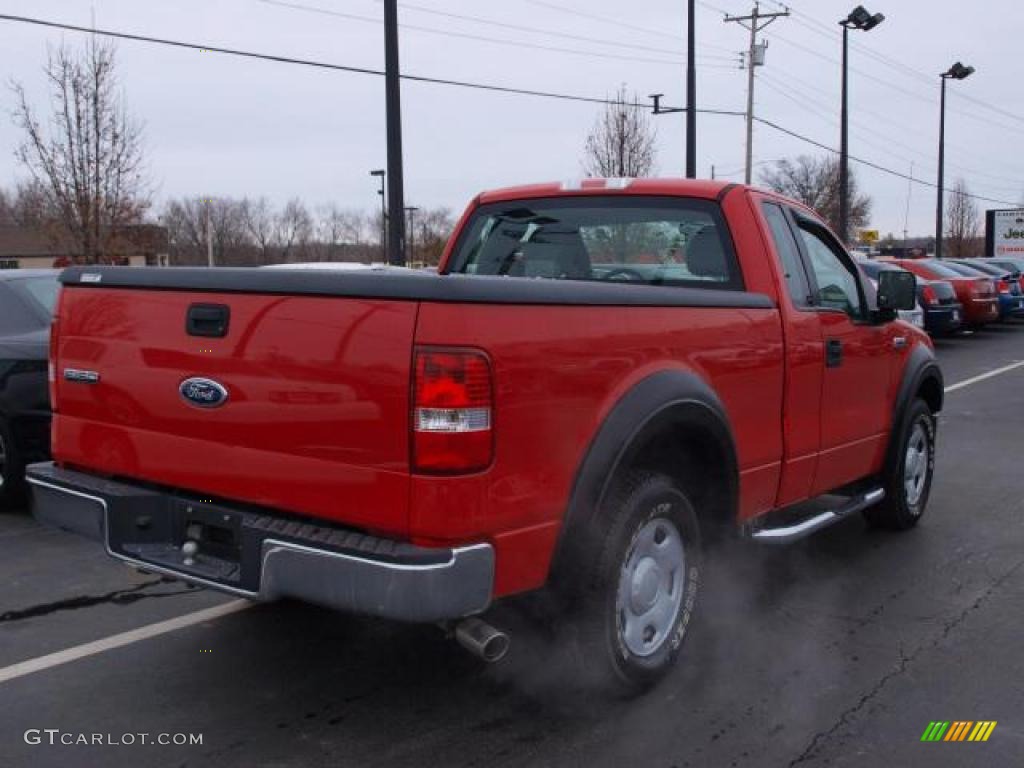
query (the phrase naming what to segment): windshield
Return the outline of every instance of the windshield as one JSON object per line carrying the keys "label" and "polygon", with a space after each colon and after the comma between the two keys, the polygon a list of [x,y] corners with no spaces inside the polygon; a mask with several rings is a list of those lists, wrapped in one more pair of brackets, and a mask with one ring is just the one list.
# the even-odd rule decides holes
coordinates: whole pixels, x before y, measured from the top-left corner
{"label": "windshield", "polygon": [[679,285],[740,289],[742,282],[727,232],[716,203],[707,200],[683,199],[589,197],[520,201],[484,206],[474,216],[457,245],[449,271],[462,274],[588,281],[616,281],[655,285]]}

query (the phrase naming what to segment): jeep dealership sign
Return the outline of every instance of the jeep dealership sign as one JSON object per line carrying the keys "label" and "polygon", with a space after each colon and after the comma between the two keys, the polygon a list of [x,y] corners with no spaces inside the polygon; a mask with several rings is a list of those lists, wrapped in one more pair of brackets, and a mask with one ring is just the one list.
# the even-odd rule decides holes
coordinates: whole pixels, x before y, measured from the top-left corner
{"label": "jeep dealership sign", "polygon": [[1016,209],[990,210],[986,211],[986,256],[1007,256],[1011,255],[1024,256],[1024,208]]}

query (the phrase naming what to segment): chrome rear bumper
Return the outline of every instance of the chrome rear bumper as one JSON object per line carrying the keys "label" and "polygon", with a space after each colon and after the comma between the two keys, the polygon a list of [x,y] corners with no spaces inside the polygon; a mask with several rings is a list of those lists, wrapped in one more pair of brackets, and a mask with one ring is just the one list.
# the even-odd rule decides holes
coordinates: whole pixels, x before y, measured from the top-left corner
{"label": "chrome rear bumper", "polygon": [[[486,543],[454,548],[425,548],[333,527],[194,501],[180,496],[57,467],[49,462],[29,466],[27,476],[33,492],[33,515],[44,524],[68,530],[102,543],[110,556],[138,567],[248,599],[267,600],[288,597],[340,610],[411,622],[432,622],[454,619],[482,612],[491,602],[494,573],[494,550]],[[219,530],[237,532],[237,558],[205,555],[199,541],[199,553],[190,564],[181,553],[182,513],[227,520]]]}

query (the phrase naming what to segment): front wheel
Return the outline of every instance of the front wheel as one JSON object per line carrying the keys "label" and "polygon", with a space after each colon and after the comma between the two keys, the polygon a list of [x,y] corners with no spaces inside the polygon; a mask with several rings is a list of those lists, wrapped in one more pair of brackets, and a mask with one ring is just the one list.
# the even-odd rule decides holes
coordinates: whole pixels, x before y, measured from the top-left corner
{"label": "front wheel", "polygon": [[595,683],[604,691],[625,694],[637,693],[655,684],[672,667],[680,651],[693,612],[701,576],[701,542],[696,514],[686,495],[676,482],[665,475],[633,471],[621,480],[591,524],[588,534],[592,546],[579,549],[580,559],[567,575],[571,581],[570,622],[573,632],[574,655],[589,683]]}
{"label": "front wheel", "polygon": [[927,404],[919,399],[912,403],[895,455],[883,478],[886,497],[881,503],[865,511],[865,516],[872,525],[897,530],[906,530],[916,526],[923,515],[927,504],[934,470],[936,425],[935,418]]}

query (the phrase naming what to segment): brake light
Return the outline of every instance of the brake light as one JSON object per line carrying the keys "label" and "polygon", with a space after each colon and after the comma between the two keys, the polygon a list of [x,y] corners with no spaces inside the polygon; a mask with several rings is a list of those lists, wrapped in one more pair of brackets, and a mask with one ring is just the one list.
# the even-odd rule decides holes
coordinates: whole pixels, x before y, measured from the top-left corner
{"label": "brake light", "polygon": [[933,288],[930,286],[924,285],[921,290],[921,299],[924,304],[929,305],[937,304],[937,297]]}
{"label": "brake light", "polygon": [[421,348],[416,351],[413,404],[412,466],[417,471],[436,473],[456,473],[477,471],[485,468],[491,463],[493,452],[493,434],[492,423],[493,399],[492,374],[489,359],[480,351],[464,349],[441,349]]}
{"label": "brake light", "polygon": [[1005,280],[999,279],[997,283],[997,289],[1000,294],[1007,294],[1010,292],[1010,288],[1009,283]]}
{"label": "brake light", "polygon": [[57,354],[58,318],[55,314],[51,323],[48,352],[48,358],[47,375],[49,396],[51,412],[56,413],[58,410],[58,405],[57,396],[58,392],[57,381]]}

